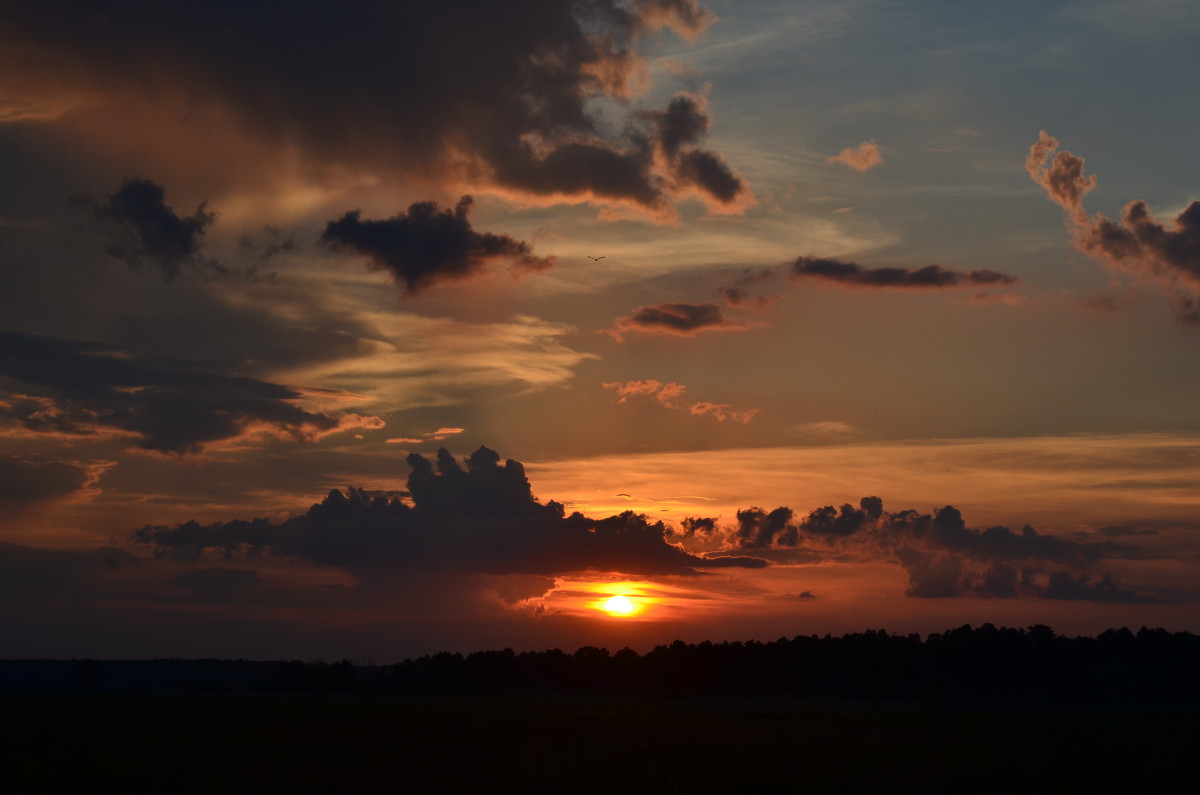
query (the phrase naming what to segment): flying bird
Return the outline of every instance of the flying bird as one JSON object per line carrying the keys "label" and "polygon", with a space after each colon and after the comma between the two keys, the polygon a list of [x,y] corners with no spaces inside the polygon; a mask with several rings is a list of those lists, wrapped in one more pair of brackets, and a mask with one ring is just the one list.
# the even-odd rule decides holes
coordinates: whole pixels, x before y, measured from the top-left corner
{"label": "flying bird", "polygon": [[598,261],[605,258],[606,254],[599,257],[595,257],[588,255],[588,257],[594,261]]}

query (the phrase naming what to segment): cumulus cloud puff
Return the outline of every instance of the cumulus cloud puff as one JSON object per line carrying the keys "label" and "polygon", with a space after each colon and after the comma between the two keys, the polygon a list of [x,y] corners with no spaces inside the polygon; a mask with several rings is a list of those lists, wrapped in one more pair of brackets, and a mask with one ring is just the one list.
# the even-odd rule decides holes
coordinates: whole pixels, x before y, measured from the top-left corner
{"label": "cumulus cloud puff", "polygon": [[1136,199],[1126,204],[1119,220],[1113,220],[1101,213],[1090,216],[1083,206],[1083,198],[1096,187],[1097,177],[1084,177],[1084,159],[1066,151],[1056,152],[1060,142],[1042,130],[1027,159],[1027,168],[1032,179],[1046,190],[1048,197],[1064,209],[1077,248],[1100,259],[1117,271],[1157,283],[1170,294],[1177,319],[1190,324],[1200,324],[1200,201],[1191,202],[1170,224],[1155,218],[1144,200]]}
{"label": "cumulus cloud puff", "polygon": [[265,519],[202,524],[190,522],[173,527],[147,526],[137,532],[136,540],[155,546],[161,555],[191,560],[213,550],[226,555],[269,553],[342,568],[363,577],[380,577],[394,571],[438,571],[463,573],[549,575],[588,570],[621,572],[631,574],[692,574],[703,568],[766,566],[762,559],[742,556],[698,557],[667,541],[667,526],[631,511],[597,520],[575,513],[566,515],[562,504],[535,500],[521,463],[510,459],[502,464],[496,452],[482,446],[460,464],[445,448],[439,449],[435,462],[415,453],[406,458],[412,470],[406,483],[413,504],[359,489],[335,490],[304,514],[278,523]]}
{"label": "cumulus cloud puff", "polygon": [[1077,541],[1042,533],[1026,525],[1019,533],[1002,526],[979,529],[968,527],[957,509],[948,505],[930,514],[910,510],[888,513],[879,497],[864,497],[857,505],[823,506],[798,519],[786,505],[769,511],[756,507],[737,512],[737,522],[726,531],[731,550],[787,550],[807,561],[890,560],[901,564],[910,579],[906,595],[924,598],[969,596],[999,598],[1024,597],[1134,603],[1156,603],[1162,600],[1122,587],[1108,570],[1095,575],[1088,571],[1103,560],[1132,556],[1138,549],[1106,539]]}
{"label": "cumulus cloud puff", "polygon": [[863,172],[884,162],[878,145],[872,140],[861,143],[858,147],[847,147],[838,154],[827,158],[827,163],[840,163],[860,172]]}
{"label": "cumulus cloud puff", "polygon": [[92,205],[96,217],[108,226],[116,235],[116,240],[107,247],[107,253],[136,269],[149,265],[158,269],[167,281],[175,279],[183,268],[220,269],[215,260],[204,260],[200,253],[205,233],[217,216],[203,203],[189,216],[181,216],[165,203],[165,187],[147,179],[138,178],[127,181],[103,202],[87,199],[82,200]]}
{"label": "cumulus cloud puff", "polygon": [[454,209],[440,210],[435,202],[413,203],[406,212],[384,220],[363,220],[358,209],[327,223],[320,240],[336,249],[349,250],[367,257],[373,269],[387,271],[406,295],[416,294],[438,283],[464,279],[480,272],[490,263],[507,259],[518,270],[542,270],[552,266],[555,259],[534,257],[531,245],[506,235],[478,232],[473,229],[468,217],[474,202],[471,196],[463,196]]}

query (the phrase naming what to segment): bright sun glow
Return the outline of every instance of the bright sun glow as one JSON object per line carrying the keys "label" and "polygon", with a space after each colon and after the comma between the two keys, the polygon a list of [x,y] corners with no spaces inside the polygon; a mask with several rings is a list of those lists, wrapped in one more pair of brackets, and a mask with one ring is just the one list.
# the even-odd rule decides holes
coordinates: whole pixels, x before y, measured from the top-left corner
{"label": "bright sun glow", "polygon": [[616,616],[627,616],[633,614],[637,609],[636,605],[628,597],[621,595],[615,595],[602,603],[601,609],[610,614]]}

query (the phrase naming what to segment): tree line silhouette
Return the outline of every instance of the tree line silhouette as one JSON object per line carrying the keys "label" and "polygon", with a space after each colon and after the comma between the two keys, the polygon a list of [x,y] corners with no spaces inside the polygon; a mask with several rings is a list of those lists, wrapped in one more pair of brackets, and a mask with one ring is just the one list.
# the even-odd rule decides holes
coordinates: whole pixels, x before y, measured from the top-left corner
{"label": "tree line silhouette", "polygon": [[572,653],[556,650],[515,652],[511,649],[426,655],[391,665],[324,661],[166,660],[141,661],[47,660],[0,661],[0,686],[87,689],[148,689],[410,694],[415,695],[543,695],[596,694],[689,697],[745,697],[941,701],[1123,702],[1200,705],[1200,635],[1161,629],[1110,629],[1095,637],[1057,635],[1048,625],[1012,628],[984,624],[978,627],[967,625],[925,637],[874,630],[837,636],[798,636],[770,641],[671,643],[641,654],[627,647],[615,652],[587,645]]}

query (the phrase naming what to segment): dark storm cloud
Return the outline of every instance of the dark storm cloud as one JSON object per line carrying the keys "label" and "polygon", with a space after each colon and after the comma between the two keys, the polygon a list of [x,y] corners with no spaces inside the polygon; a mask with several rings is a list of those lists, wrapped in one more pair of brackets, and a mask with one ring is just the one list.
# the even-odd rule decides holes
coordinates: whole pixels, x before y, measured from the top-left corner
{"label": "dark storm cloud", "polygon": [[113,464],[109,461],[61,461],[39,456],[0,455],[0,513],[12,515],[37,504],[51,502],[77,494],[96,481],[104,471]]}
{"label": "dark storm cloud", "polygon": [[793,512],[790,508],[781,507],[769,512],[757,507],[737,511],[737,523],[734,532],[737,547],[743,549],[760,549],[776,546],[795,546],[798,538],[796,526],[792,524]]}
{"label": "dark storm cloud", "polygon": [[[1119,220],[1115,221],[1100,213],[1090,217],[1083,206],[1083,197],[1097,186],[1097,177],[1083,177],[1084,159],[1065,151],[1054,153],[1060,142],[1042,131],[1029,153],[1027,167],[1032,179],[1044,188],[1050,198],[1064,209],[1078,248],[1101,259],[1117,270],[1156,281],[1169,292],[1177,319],[1190,324],[1200,324],[1200,202],[1191,202],[1169,226],[1154,217],[1145,201],[1137,198],[1126,205]],[[1097,308],[1108,309],[1106,304]]]}
{"label": "dark storm cloud", "polygon": [[798,535],[790,536],[798,544],[804,539],[827,542],[859,536],[869,537],[873,542],[889,546],[918,543],[937,550],[964,555],[973,559],[1013,561],[1030,560],[1078,564],[1092,563],[1102,558],[1135,552],[1136,548],[1108,540],[1079,542],[1048,534],[1041,534],[1028,525],[1018,533],[1002,526],[979,529],[967,527],[958,508],[946,506],[929,515],[910,510],[891,513],[884,511],[882,500],[877,497],[864,497],[857,508],[847,503],[839,507],[826,506],[813,510],[798,523]]}
{"label": "dark storm cloud", "polygon": [[435,202],[413,203],[406,212],[384,220],[362,220],[358,210],[349,212],[339,219],[328,222],[320,240],[336,249],[347,249],[368,257],[374,269],[388,271],[406,295],[416,294],[440,282],[464,279],[481,271],[491,262],[507,259],[518,269],[541,270],[552,266],[555,259],[533,257],[531,244],[503,235],[477,232],[472,227],[468,217],[474,199],[464,195],[454,209],[439,209]]}
{"label": "dark storm cloud", "polygon": [[197,364],[137,358],[126,351],[110,346],[14,332],[0,332],[0,375],[17,383],[16,387],[0,406],[0,416],[12,417],[30,432],[70,436],[125,435],[136,437],[138,448],[159,453],[181,455],[200,453],[208,444],[242,437],[263,431],[299,440],[312,439],[351,427],[379,427],[379,420],[352,414],[335,415],[306,411],[295,403],[305,396],[295,388],[241,376],[219,374]]}
{"label": "dark storm cloud", "polygon": [[725,317],[719,305],[710,303],[696,304],[680,302],[667,302],[659,304],[639,307],[632,314],[615,319],[611,334],[620,341],[623,334],[632,331],[683,336],[693,336],[703,331],[724,330],[743,330],[746,326]]}
{"label": "dark storm cloud", "polygon": [[694,190],[715,205],[735,205],[748,196],[748,188],[715,153],[697,147],[709,120],[694,98],[649,119],[634,113],[624,127],[598,124],[596,98],[626,102],[645,64],[631,47],[645,31],[667,27],[686,37],[698,34],[715,18],[700,5],[686,0],[640,0],[627,4],[609,0],[463,0],[453,3],[394,3],[377,0],[306,3],[281,9],[267,3],[224,1],[198,5],[115,0],[105,3],[9,2],[0,40],[0,67],[63,105],[87,95],[94,113],[123,105],[179,106],[198,119],[232,114],[245,134],[276,148],[304,152],[315,162],[376,170],[396,167],[417,175],[467,178],[513,192],[540,197],[634,203],[657,213],[669,213],[674,197]]}
{"label": "dark storm cloud", "polygon": [[161,555],[193,560],[211,550],[227,555],[267,553],[342,567],[360,576],[375,576],[401,570],[436,570],[465,573],[549,575],[588,569],[639,574],[692,574],[698,568],[766,566],[762,559],[727,556],[708,558],[694,556],[666,541],[667,526],[631,512],[596,520],[577,513],[566,516],[562,504],[535,500],[521,463],[510,459],[503,464],[495,452],[483,446],[465,460],[465,468],[442,447],[434,463],[418,454],[409,455],[411,507],[398,500],[352,488],[345,493],[335,490],[304,514],[279,523],[261,519],[201,525],[193,521],[176,527],[148,526],[137,532],[136,540],[156,546]]}
{"label": "dark storm cloud", "polygon": [[693,186],[703,195],[709,196],[724,205],[731,205],[747,191],[745,183],[735,175],[720,155],[710,151],[700,150],[692,150],[681,155],[677,163],[676,176],[681,183]]}
{"label": "dark storm cloud", "polygon": [[991,270],[983,269],[966,272],[950,270],[938,265],[931,265],[915,269],[889,267],[879,268],[867,268],[856,263],[829,259],[801,256],[791,265],[790,276],[795,279],[811,277],[833,282],[845,286],[867,288],[931,289],[958,287],[997,287],[1011,285],[1018,281],[1015,277]]}
{"label": "dark storm cloud", "polygon": [[665,110],[646,115],[653,120],[657,132],[658,142],[662,152],[669,158],[674,159],[680,155],[683,147],[700,140],[707,131],[710,124],[708,117],[703,113],[700,101],[694,96],[687,94],[680,94],[672,99]]}
{"label": "dark storm cloud", "polygon": [[717,519],[714,517],[686,517],[681,522],[680,535],[687,537],[691,537],[697,535],[708,536],[713,534],[717,528]]}
{"label": "dark storm cloud", "polygon": [[878,519],[882,512],[882,502],[876,497],[866,497],[861,500],[859,509],[854,509],[848,504],[841,505],[840,510],[830,506],[819,508],[811,512],[802,522],[801,526],[806,533],[816,536],[847,536],[856,532],[873,520]]}
{"label": "dark storm cloud", "polygon": [[1025,527],[1018,533],[1001,526],[979,529],[968,527],[957,508],[948,505],[930,514],[909,510],[892,513],[885,511],[880,497],[864,497],[857,507],[849,504],[819,507],[797,521],[791,508],[781,507],[769,512],[754,507],[737,513],[737,523],[727,531],[730,549],[771,551],[775,557],[816,562],[823,560],[853,561],[891,560],[902,565],[909,577],[908,596],[927,598],[970,596],[998,598],[1024,597],[1153,603],[1159,600],[1116,586],[1112,575],[1104,571],[1094,583],[1086,571],[1103,559],[1137,557],[1138,548],[1108,540],[1074,541]]}
{"label": "dark storm cloud", "polygon": [[1144,201],[1135,199],[1125,207],[1120,221],[1113,221],[1099,214],[1082,230],[1079,240],[1081,247],[1089,253],[1101,256],[1114,265],[1128,271],[1169,283],[1176,316],[1188,324],[1200,324],[1200,201],[1193,202],[1177,216],[1171,228],[1155,219]]}
{"label": "dark storm cloud", "polygon": [[707,134],[711,122],[705,111],[703,98],[692,94],[682,93],[675,96],[664,111],[645,112],[639,115],[649,125],[658,150],[669,164],[672,176],[681,188],[692,188],[724,205],[732,204],[746,192],[746,186],[719,154],[693,147]]}
{"label": "dark storm cloud", "polygon": [[92,204],[96,216],[116,234],[116,240],[108,246],[107,253],[136,269],[149,265],[160,270],[167,281],[175,279],[183,268],[220,268],[214,261],[201,261],[200,254],[204,234],[217,216],[202,203],[191,216],[181,216],[165,203],[165,188],[154,182],[141,178],[129,180],[103,202],[87,199],[80,200]]}

